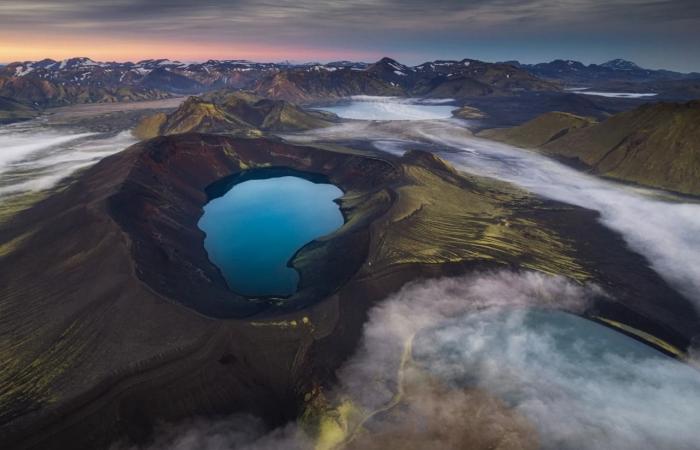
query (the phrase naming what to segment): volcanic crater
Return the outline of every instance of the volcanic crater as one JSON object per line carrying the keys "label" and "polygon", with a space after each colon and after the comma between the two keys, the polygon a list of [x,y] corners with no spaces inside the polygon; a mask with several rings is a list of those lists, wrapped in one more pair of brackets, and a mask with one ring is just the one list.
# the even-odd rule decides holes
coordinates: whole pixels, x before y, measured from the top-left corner
{"label": "volcanic crater", "polygon": [[[431,153],[411,151],[400,157],[340,148],[328,149],[293,145],[273,139],[245,139],[195,133],[153,138],[107,158],[77,176],[68,186],[0,226],[0,256],[6,269],[0,273],[0,324],[13,340],[0,339],[0,440],[13,448],[99,448],[119,438],[142,443],[157,422],[243,412],[259,416],[272,426],[285,423],[318,404],[314,399],[333,383],[335,371],[356,348],[370,307],[411,280],[499,268],[561,274],[580,283],[592,281],[619,294],[614,299],[601,296],[588,314],[630,325],[684,350],[700,321],[691,306],[650,269],[643,257],[631,252],[619,236],[598,224],[595,212],[543,200],[501,182],[460,173]],[[346,223],[338,230],[301,248],[290,262],[300,275],[299,291],[287,299],[241,297],[229,289],[219,269],[211,263],[203,246],[204,234],[197,226],[205,204],[224,189],[258,170],[320,178],[339,187],[344,193],[338,202]]]}

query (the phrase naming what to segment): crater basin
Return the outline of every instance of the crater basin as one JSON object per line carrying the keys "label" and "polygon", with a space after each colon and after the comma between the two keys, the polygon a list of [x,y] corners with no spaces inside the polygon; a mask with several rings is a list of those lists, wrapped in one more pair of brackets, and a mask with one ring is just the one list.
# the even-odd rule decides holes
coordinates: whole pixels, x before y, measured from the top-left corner
{"label": "crater basin", "polygon": [[296,292],[300,276],[290,263],[296,252],[308,243],[332,232],[341,226],[344,222],[339,206],[334,200],[342,196],[342,191],[336,186],[297,176],[270,176],[257,179],[243,178],[234,184],[222,195],[211,200],[204,208],[204,213],[198,224],[206,234],[204,245],[210,259],[221,271],[231,290],[245,297],[287,297]]}

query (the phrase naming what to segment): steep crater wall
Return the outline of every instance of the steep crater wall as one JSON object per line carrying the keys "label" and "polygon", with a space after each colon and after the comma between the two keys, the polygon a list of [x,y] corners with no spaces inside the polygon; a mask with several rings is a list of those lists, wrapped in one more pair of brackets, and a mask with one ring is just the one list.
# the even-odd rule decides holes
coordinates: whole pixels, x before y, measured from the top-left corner
{"label": "steep crater wall", "polygon": [[[320,151],[307,147],[299,147],[267,140],[239,140],[215,136],[194,134],[182,136],[177,139],[157,138],[129,151],[140,153],[128,177],[117,192],[109,198],[110,213],[130,237],[138,277],[156,291],[167,297],[210,317],[222,318],[243,317],[266,311],[284,312],[302,308],[327,296],[348,280],[359,268],[367,257],[369,241],[368,224],[387,211],[392,202],[389,187],[399,172],[390,162],[354,155]],[[299,250],[292,263],[300,273],[299,291],[286,300],[270,299],[252,301],[229,290],[219,270],[209,261],[203,244],[204,234],[197,226],[204,205],[219,191],[241,177],[255,172],[256,168],[281,174],[299,171],[308,177],[321,177],[336,185],[353,199],[341,198],[339,202],[346,224],[326,239],[314,242]]]}

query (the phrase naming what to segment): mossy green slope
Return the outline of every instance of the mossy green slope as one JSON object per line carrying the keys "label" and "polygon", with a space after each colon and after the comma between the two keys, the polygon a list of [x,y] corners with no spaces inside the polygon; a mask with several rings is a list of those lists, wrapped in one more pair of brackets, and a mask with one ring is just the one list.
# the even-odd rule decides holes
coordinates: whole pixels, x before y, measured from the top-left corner
{"label": "mossy green slope", "polygon": [[561,274],[582,281],[591,277],[577,259],[571,243],[543,223],[528,217],[526,212],[543,207],[536,200],[522,191],[512,188],[505,184],[478,177],[470,177],[458,173],[436,156],[421,152],[408,152],[401,167],[404,184],[395,188],[397,195],[394,208],[374,225],[375,241],[381,243],[370,252],[368,271],[399,264],[441,264],[479,261],[523,267],[552,274]]}
{"label": "mossy green slope", "polygon": [[587,119],[558,113],[546,114],[520,126],[504,130],[489,130],[479,135],[521,146],[537,148],[546,153],[582,163],[590,168],[593,172],[604,176],[690,195],[700,195],[700,100],[686,103],[665,103],[647,104],[636,109],[615,115],[598,124],[586,123]]}
{"label": "mossy green slope", "polygon": [[579,116],[564,112],[550,112],[537,117],[521,125],[515,127],[509,128],[486,130],[478,134],[479,136],[489,138],[516,145],[530,147],[539,147],[544,145],[567,134],[571,131],[576,129],[588,127],[597,123],[594,119]]}
{"label": "mossy green slope", "polygon": [[195,131],[213,133],[228,132],[248,133],[255,130],[254,126],[225,111],[222,107],[202,100],[192,96],[187,100],[175,111],[169,114],[160,113],[144,118],[137,126],[133,132],[136,137],[143,139],[148,139],[157,136],[179,134]]}

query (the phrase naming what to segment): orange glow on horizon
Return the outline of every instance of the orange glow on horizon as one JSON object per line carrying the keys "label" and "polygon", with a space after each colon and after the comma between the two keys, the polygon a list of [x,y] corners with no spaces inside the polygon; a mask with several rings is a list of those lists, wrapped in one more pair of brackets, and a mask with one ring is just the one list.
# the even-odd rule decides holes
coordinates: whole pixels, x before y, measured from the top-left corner
{"label": "orange glow on horizon", "polygon": [[286,45],[265,45],[244,43],[226,44],[219,42],[171,41],[158,41],[151,39],[123,39],[92,37],[82,39],[58,37],[35,37],[19,39],[15,36],[4,35],[0,31],[0,62],[7,63],[16,61],[37,60],[48,58],[58,60],[74,57],[85,56],[97,61],[133,61],[164,58],[183,61],[202,61],[210,59],[249,59],[263,62],[288,60],[303,61],[346,59],[374,60],[384,56],[374,52],[360,52],[353,50],[334,50]]}

